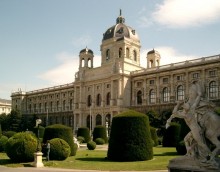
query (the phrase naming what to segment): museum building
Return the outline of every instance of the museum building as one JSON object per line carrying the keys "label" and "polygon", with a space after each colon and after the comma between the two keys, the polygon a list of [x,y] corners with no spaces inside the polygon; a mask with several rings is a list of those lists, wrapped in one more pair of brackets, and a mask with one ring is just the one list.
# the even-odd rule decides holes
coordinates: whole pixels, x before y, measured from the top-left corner
{"label": "museum building", "polygon": [[101,47],[101,67],[93,67],[94,59],[93,51],[87,48],[80,51],[79,56],[79,69],[75,75],[75,81],[71,83],[25,92],[21,90],[12,93],[12,109],[18,109],[25,117],[30,118],[36,115],[43,120],[43,125],[49,125],[59,123],[70,126],[75,131],[80,127],[87,127],[92,129],[97,125],[103,125],[110,126],[112,118],[119,113],[129,109],[134,109],[144,113],[150,110],[154,110],[162,114],[163,111],[170,110],[174,107],[176,101],[185,100],[188,96],[188,91],[191,83],[197,79],[205,83],[205,89],[207,98],[220,106],[220,55],[216,55],[167,65],[160,65],[160,56],[159,52],[153,49],[146,54],[147,64],[145,68],[140,66],[140,52],[141,44],[136,30],[125,24],[125,18],[120,14],[116,20],[116,24],[106,30],[103,36]]}

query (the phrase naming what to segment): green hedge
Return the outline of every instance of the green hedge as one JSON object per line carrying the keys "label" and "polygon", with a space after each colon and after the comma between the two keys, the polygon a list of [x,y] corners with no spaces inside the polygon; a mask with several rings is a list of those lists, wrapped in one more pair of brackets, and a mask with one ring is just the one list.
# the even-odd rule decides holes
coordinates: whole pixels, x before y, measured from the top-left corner
{"label": "green hedge", "polygon": [[77,134],[77,138],[80,136],[84,138],[85,139],[83,143],[87,143],[91,140],[89,128],[85,127],[82,127],[78,128]]}
{"label": "green hedge", "polygon": [[31,134],[27,132],[22,132],[16,134],[10,138],[8,140],[5,146],[5,151],[10,159],[15,162],[29,162],[34,160],[34,153],[36,152],[37,144],[37,139]]}
{"label": "green hedge", "polygon": [[58,124],[53,124],[55,125],[51,125],[45,128],[44,136],[43,139],[43,143],[46,143],[48,139],[49,140],[50,140],[54,138],[59,138],[65,140],[69,145],[71,149],[71,154],[69,155],[73,156],[74,154],[74,146],[73,137],[72,128],[69,127],[64,125]]}
{"label": "green hedge", "polygon": [[13,131],[6,131],[2,133],[4,134],[3,135],[9,138],[15,135],[17,132]]}
{"label": "green hedge", "polygon": [[101,145],[105,144],[105,140],[102,138],[97,138],[93,141],[98,145]]}
{"label": "green hedge", "polygon": [[104,126],[99,125],[95,127],[93,133],[93,141],[94,141],[98,138],[102,138],[105,142],[106,144],[108,141],[106,127]]}
{"label": "green hedge", "polygon": [[[43,138],[44,136],[45,128],[43,126],[39,125],[39,138]],[[33,133],[37,136],[35,137],[38,137],[38,127],[35,126],[33,129]]]}
{"label": "green hedge", "polygon": [[164,134],[162,143],[163,147],[176,147],[179,142],[180,128],[181,130],[180,124],[174,122],[173,121],[170,125],[169,129],[168,127]]}
{"label": "green hedge", "polygon": [[65,140],[58,138],[54,138],[49,141],[50,143],[50,155],[49,153],[50,160],[64,160],[70,156],[71,150],[69,145]]}
{"label": "green hedge", "polygon": [[154,142],[154,146],[158,146],[159,144],[157,133],[156,128],[152,127],[150,127],[150,129],[151,137]]}
{"label": "green hedge", "polygon": [[0,152],[4,152],[5,150],[5,146],[8,140],[8,137],[2,135],[1,137],[0,135]]}
{"label": "green hedge", "polygon": [[108,149],[107,156],[109,160],[118,161],[140,161],[149,160],[153,158],[153,154],[152,141],[150,133],[149,119],[148,119],[147,115],[134,111],[130,110],[122,113],[114,117],[113,117],[111,130]]}
{"label": "green hedge", "polygon": [[91,140],[91,142],[90,140],[87,144],[87,148],[90,150],[94,150],[96,147],[96,143],[95,142]]}

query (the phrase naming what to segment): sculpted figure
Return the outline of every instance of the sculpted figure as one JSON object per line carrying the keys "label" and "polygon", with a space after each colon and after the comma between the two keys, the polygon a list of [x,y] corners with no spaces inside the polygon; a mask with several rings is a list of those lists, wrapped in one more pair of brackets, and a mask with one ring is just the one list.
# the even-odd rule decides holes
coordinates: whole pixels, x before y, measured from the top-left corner
{"label": "sculpted figure", "polygon": [[[205,93],[204,85],[200,82],[196,81],[192,83],[192,84],[189,90],[189,99],[185,102],[177,102],[177,104],[174,108],[173,113],[167,121],[166,127],[168,127],[172,119],[176,117],[184,119],[191,131],[188,133],[184,139],[187,151],[186,155],[192,157],[196,159],[201,163],[214,168],[220,168],[216,160],[220,150],[220,143],[219,139],[220,133],[220,117],[214,111],[214,106],[211,102],[204,100],[205,96],[204,91]],[[211,152],[207,144],[207,140],[208,140],[215,145],[215,149]],[[182,106],[182,110],[178,109]]]}

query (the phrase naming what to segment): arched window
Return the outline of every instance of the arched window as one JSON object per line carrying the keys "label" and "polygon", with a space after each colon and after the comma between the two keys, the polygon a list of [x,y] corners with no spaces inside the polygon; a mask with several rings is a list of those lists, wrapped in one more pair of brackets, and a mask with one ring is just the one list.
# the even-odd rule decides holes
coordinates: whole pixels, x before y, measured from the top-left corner
{"label": "arched window", "polygon": [[88,67],[90,67],[91,69],[92,65],[90,57],[88,60]]}
{"label": "arched window", "polygon": [[129,52],[130,54],[129,48],[126,48],[126,58],[129,58]]}
{"label": "arched window", "polygon": [[32,110],[32,109],[31,105],[30,103],[29,108],[30,114]]}
{"label": "arched window", "polygon": [[150,91],[149,98],[149,102],[152,103],[156,103],[156,97],[155,90],[153,89],[151,90]]}
{"label": "arched window", "polygon": [[99,114],[97,115],[96,116],[96,127],[98,125],[102,125],[102,118],[100,114]]}
{"label": "arched window", "polygon": [[[86,121],[87,127],[90,128],[90,124],[92,129],[92,116],[88,115]],[[91,122],[90,123],[90,121],[91,121]]]}
{"label": "arched window", "polygon": [[53,109],[53,102],[50,102],[50,110],[52,113]]}
{"label": "arched window", "polygon": [[62,124],[65,125],[66,123],[66,119],[64,115],[62,118]]}
{"label": "arched window", "polygon": [[72,110],[72,99],[70,99],[70,110]]}
{"label": "arched window", "polygon": [[83,58],[81,61],[81,66],[84,67],[85,67],[85,60]]}
{"label": "arched window", "polygon": [[64,99],[63,104],[63,110],[65,110],[66,102]]}
{"label": "arched window", "polygon": [[137,93],[137,104],[140,105],[142,104],[142,92],[139,90]]}
{"label": "arched window", "polygon": [[163,102],[169,102],[169,92],[167,87],[166,86],[163,90],[162,94]]}
{"label": "arched window", "polygon": [[44,107],[46,113],[47,110],[47,102],[45,102]]}
{"label": "arched window", "polygon": [[110,102],[111,96],[109,91],[106,96],[106,105],[110,105]]}
{"label": "arched window", "polygon": [[41,103],[39,103],[39,112],[41,112]]}
{"label": "arched window", "polygon": [[56,106],[57,104],[57,111],[59,111],[59,102],[58,100]]}
{"label": "arched window", "polygon": [[73,117],[71,116],[69,116],[69,126],[71,126],[72,128],[73,124]]}
{"label": "arched window", "polygon": [[150,60],[149,63],[149,67],[152,68],[154,64],[153,65],[153,60]]}
{"label": "arched window", "polygon": [[177,100],[184,100],[184,90],[182,85],[179,85],[177,88]]}
{"label": "arched window", "polygon": [[90,107],[92,103],[92,100],[91,95],[88,95],[87,102],[87,106]]}
{"label": "arched window", "polygon": [[97,106],[101,106],[101,95],[99,94],[97,95],[96,104]]}
{"label": "arched window", "polygon": [[119,48],[119,58],[123,57],[122,56],[122,48]]}
{"label": "arched window", "polygon": [[213,81],[209,83],[209,98],[217,98],[218,96],[218,87],[215,81]]}
{"label": "arched window", "polygon": [[110,51],[111,50],[107,49],[106,54],[106,60],[109,60],[110,58]]}
{"label": "arched window", "polygon": [[133,57],[134,61],[137,61],[137,53],[135,49],[133,52]]}

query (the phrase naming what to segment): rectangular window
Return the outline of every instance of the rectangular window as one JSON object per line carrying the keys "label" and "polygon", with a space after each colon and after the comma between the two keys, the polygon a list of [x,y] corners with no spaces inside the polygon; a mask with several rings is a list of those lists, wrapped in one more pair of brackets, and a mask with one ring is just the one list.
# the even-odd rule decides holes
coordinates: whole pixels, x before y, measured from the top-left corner
{"label": "rectangular window", "polygon": [[193,73],[192,75],[193,79],[195,79],[199,78],[199,73]]}
{"label": "rectangular window", "polygon": [[209,72],[209,76],[211,77],[216,76],[216,71],[214,70],[210,71]]}
{"label": "rectangular window", "polygon": [[163,78],[163,83],[168,83],[168,78]]}
{"label": "rectangular window", "polygon": [[154,80],[150,80],[150,85],[154,85],[155,80],[154,82]]}
{"label": "rectangular window", "polygon": [[142,87],[142,82],[137,82],[137,87]]}
{"label": "rectangular window", "polygon": [[176,77],[177,81],[182,81],[183,79],[183,75],[180,75]]}

